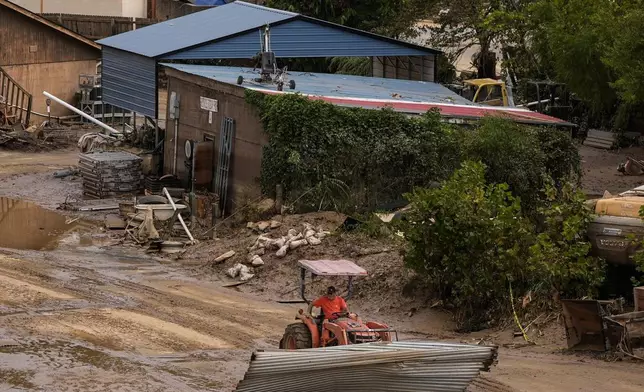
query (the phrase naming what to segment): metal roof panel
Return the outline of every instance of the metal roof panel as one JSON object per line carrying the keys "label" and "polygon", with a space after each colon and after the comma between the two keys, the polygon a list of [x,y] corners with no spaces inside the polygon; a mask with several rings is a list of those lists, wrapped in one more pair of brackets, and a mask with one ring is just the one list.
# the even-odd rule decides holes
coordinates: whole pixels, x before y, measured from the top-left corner
{"label": "metal roof panel", "polygon": [[367,276],[367,271],[349,260],[301,260],[297,263],[302,267],[316,275],[321,276]]}
{"label": "metal roof panel", "polygon": [[478,120],[490,115],[505,117],[520,123],[540,125],[575,126],[569,122],[540,113],[521,108],[485,106],[471,102],[438,83],[347,75],[300,72],[291,71],[288,77],[296,82],[296,89],[279,92],[274,85],[259,84],[251,81],[258,76],[258,71],[249,68],[205,66],[180,64],[163,64],[164,66],[195,75],[234,85],[241,74],[246,81],[241,87],[269,94],[280,94],[299,93],[313,99],[321,100],[341,106],[374,109],[388,108],[405,113],[416,114],[426,113],[429,109],[438,109],[443,117],[463,119]]}
{"label": "metal roof panel", "polygon": [[[296,92],[307,95],[320,96],[331,96],[347,98],[356,98],[397,102],[423,102],[450,103],[464,105],[474,105],[474,104],[445,87],[436,83],[428,82],[334,74],[315,73],[290,71],[288,76],[296,82],[296,88],[287,92]],[[181,64],[163,64],[164,66],[188,73],[231,84],[236,84],[238,76],[242,76],[249,82],[243,84],[245,88],[277,93],[275,85],[264,85],[253,83],[252,79],[258,77],[258,71],[249,68],[205,66]]]}
{"label": "metal roof panel", "polygon": [[259,6],[239,1],[236,2],[195,13],[103,39],[98,42],[99,44],[150,57],[156,57],[226,37],[298,16],[298,14],[290,12]]}

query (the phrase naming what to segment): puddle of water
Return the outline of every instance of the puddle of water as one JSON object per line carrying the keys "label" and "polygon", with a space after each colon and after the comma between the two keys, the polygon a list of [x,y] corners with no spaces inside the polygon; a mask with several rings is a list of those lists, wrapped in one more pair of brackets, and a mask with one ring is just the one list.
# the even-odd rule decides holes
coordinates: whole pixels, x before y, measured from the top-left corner
{"label": "puddle of water", "polygon": [[43,250],[52,250],[56,248],[61,237],[80,226],[78,221],[71,224],[66,223],[66,217],[53,211],[47,210],[31,202],[0,197],[0,247],[16,249]]}

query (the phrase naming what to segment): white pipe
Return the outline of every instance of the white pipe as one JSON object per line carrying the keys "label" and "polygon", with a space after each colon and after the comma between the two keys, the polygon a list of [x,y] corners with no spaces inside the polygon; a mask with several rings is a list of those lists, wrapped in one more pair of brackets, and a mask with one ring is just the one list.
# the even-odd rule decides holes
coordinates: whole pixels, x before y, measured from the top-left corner
{"label": "white pipe", "polygon": [[[178,213],[178,218],[181,224],[191,241],[194,243],[195,241],[191,233],[187,227],[181,215],[179,214]],[[172,198],[166,188],[164,186],[163,191],[163,192],[167,198],[175,211],[177,210],[177,208]]]}
{"label": "white pipe", "polygon": [[106,130],[111,134],[121,135],[122,133],[98,120],[78,109],[64,101],[45,91],[42,93],[47,97],[60,104],[70,110],[89,120],[90,121]]}

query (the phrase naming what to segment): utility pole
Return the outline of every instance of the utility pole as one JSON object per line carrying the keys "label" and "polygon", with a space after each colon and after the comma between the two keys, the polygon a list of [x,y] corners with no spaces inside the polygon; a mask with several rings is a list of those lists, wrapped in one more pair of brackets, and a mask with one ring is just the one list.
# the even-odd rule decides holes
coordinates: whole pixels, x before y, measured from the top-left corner
{"label": "utility pole", "polygon": [[40,13],[43,14],[44,12],[44,0],[40,0]]}

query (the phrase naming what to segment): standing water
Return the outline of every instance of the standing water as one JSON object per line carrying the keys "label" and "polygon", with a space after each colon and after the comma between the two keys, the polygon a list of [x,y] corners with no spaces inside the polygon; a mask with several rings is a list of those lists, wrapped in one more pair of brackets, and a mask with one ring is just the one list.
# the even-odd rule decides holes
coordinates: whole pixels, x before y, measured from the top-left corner
{"label": "standing water", "polygon": [[0,248],[5,248],[39,250],[51,250],[56,248],[60,237],[77,227],[76,223],[68,224],[66,217],[53,211],[47,210],[31,202],[0,197]]}

